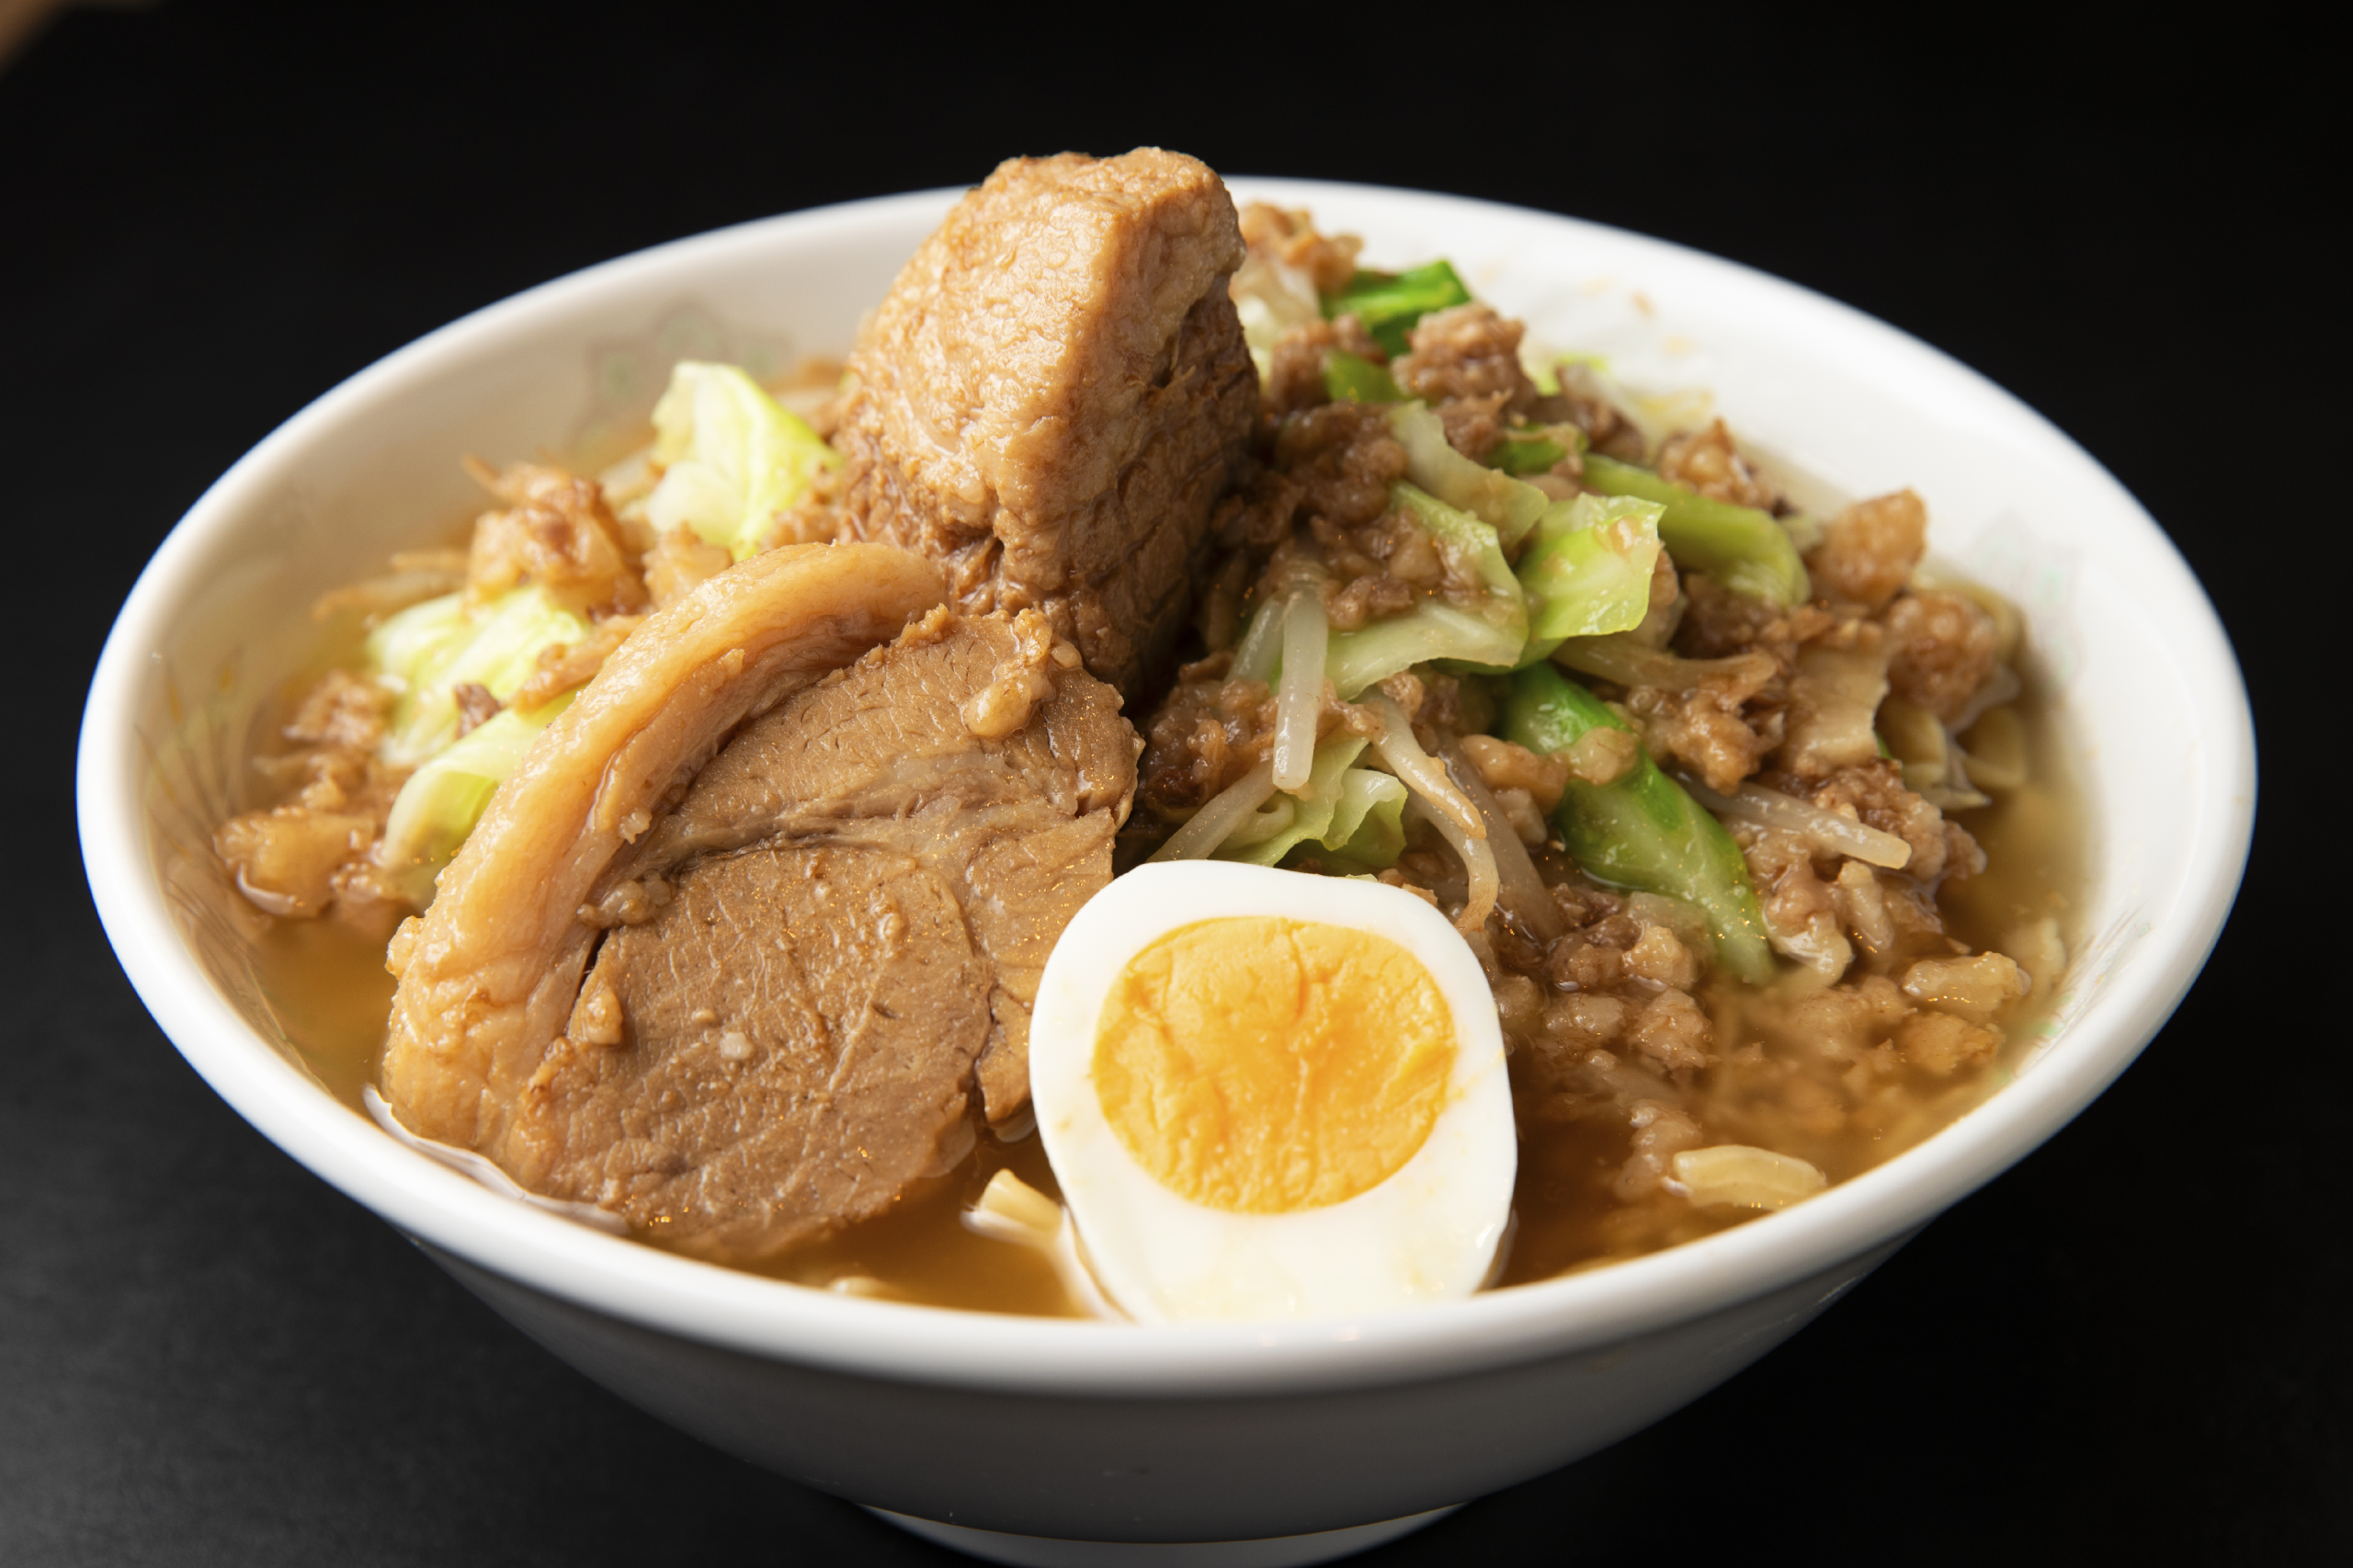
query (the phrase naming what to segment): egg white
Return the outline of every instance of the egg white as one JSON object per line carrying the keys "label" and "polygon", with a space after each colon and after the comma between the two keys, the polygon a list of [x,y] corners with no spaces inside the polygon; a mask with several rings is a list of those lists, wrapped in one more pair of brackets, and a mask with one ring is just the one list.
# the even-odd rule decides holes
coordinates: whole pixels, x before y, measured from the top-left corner
{"label": "egg white", "polygon": [[[1030,1084],[1040,1132],[1095,1278],[1119,1307],[1141,1322],[1302,1319],[1369,1316],[1467,1295],[1483,1284],[1508,1224],[1518,1149],[1502,1038],[1492,994],[1474,956],[1444,916],[1415,895],[1369,880],[1340,879],[1213,860],[1144,865],[1115,880],[1084,906],[1061,937],[1044,970],[1029,1030]],[[1098,1024],[1109,985],[1130,960],[1165,933],[1209,919],[1256,915],[1360,929],[1393,940],[1424,963],[1453,1017],[1457,1044],[1444,1102],[1422,1146],[1379,1185],[1337,1204],[1284,1213],[1232,1213],[1196,1203],[1164,1187],[1131,1156],[1105,1115],[1092,1075]]]}

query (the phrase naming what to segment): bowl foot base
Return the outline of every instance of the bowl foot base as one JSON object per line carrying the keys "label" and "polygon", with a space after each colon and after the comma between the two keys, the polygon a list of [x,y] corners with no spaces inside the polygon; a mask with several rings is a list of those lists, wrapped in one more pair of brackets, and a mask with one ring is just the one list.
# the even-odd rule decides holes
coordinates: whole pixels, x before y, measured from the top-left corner
{"label": "bowl foot base", "polygon": [[1253,1540],[1197,1542],[1145,1543],[1081,1540],[988,1531],[872,1508],[875,1516],[935,1543],[983,1560],[1027,1568],[1302,1568],[1367,1551],[1427,1526],[1455,1511],[1457,1505],[1402,1517],[1315,1533]]}

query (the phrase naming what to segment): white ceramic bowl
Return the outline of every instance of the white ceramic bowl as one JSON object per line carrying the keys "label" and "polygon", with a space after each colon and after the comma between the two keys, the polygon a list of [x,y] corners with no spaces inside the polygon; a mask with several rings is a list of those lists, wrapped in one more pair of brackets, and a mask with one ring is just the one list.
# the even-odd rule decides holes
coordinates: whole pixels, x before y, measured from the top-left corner
{"label": "white ceramic bowl", "polygon": [[[964,1528],[1106,1542],[1239,1541],[1356,1527],[1453,1505],[1580,1458],[1700,1395],[1793,1333],[1938,1213],[2047,1139],[2104,1087],[2157,1030],[2198,972],[2231,904],[2247,850],[2255,786],[2251,722],[2233,653],[2198,583],[2136,501],[2064,435],[1977,374],[1891,328],[1790,284],[1663,243],[1549,215],[1426,194],[1290,181],[1234,180],[1236,196],[1312,207],[1324,228],[1362,233],[1375,261],[1452,256],[1474,289],[1553,345],[1605,347],[1628,379],[1706,385],[1743,435],[1855,495],[1911,484],[1931,502],[1934,548],[2018,598],[2055,687],[2099,851],[2080,951],[2052,1036],[1987,1102],[1921,1146],[1795,1209],[1637,1262],[1426,1312],[1355,1323],[1151,1329],[969,1314],[849,1299],[716,1268],[612,1238],[505,1199],[395,1142],[323,1090],[284,1040],[203,850],[207,829],[240,801],[254,707],[306,653],[305,602],[467,513],[461,452],[502,461],[570,445],[645,410],[676,357],[728,357],[771,368],[804,351],[838,350],[956,193],[918,193],[782,217],[663,246],[551,283],[452,324],[351,378],[276,431],[202,496],[160,549],[121,610],[91,687],[79,757],[79,819],[88,874],[108,934],[145,1003],[197,1071],[267,1137],[420,1242],[462,1282],[561,1357],[643,1408],[757,1464],[864,1504]],[[1389,1532],[1359,1531],[1225,1554],[1230,1561],[1308,1561]],[[962,1534],[953,1540],[1022,1561],[1070,1561],[1051,1544]]]}

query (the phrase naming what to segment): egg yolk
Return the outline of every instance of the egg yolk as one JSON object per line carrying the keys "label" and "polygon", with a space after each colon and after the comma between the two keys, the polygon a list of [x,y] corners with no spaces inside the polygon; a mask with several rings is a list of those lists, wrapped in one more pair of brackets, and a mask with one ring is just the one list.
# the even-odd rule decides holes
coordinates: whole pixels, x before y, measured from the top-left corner
{"label": "egg yolk", "polygon": [[1164,1187],[1202,1206],[1232,1212],[1283,1212],[1339,1203],[1376,1186],[1403,1166],[1425,1142],[1444,1102],[1458,1041],[1451,1012],[1425,964],[1395,941],[1350,927],[1268,916],[1233,916],[1199,922],[1165,934],[1128,961],[1110,985],[1099,1020],[1093,1061],[1094,1087],[1109,1123],[1132,1157]]}

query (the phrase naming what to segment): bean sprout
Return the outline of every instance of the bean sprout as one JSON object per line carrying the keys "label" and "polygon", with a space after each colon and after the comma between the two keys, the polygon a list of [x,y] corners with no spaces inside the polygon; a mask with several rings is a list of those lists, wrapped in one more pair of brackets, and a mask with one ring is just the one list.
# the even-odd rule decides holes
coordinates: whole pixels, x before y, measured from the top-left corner
{"label": "bean sprout", "polygon": [[1442,811],[1432,809],[1429,798],[1416,791],[1412,802],[1419,814],[1433,824],[1450,846],[1466,869],[1465,904],[1453,919],[1457,929],[1467,936],[1483,933],[1488,915],[1495,909],[1500,884],[1494,847],[1487,837],[1472,837]]}
{"label": "bean sprout", "polygon": [[1279,796],[1270,800],[1266,809],[1255,812],[1226,836],[1220,847],[1244,848],[1266,842],[1289,830],[1296,820],[1298,803],[1290,798]]}
{"label": "bean sprout", "polygon": [[1271,764],[1263,763],[1207,802],[1149,858],[1155,862],[1204,858],[1212,853],[1274,793]]}
{"label": "bean sprout", "polygon": [[1506,912],[1538,940],[1548,944],[1566,931],[1565,922],[1558,906],[1538,875],[1527,847],[1511,827],[1501,808],[1473,764],[1461,755],[1449,754],[1447,760],[1449,774],[1478,811],[1486,828],[1486,844],[1495,864],[1499,892]]}
{"label": "bean sprout", "polygon": [[1281,650],[1285,604],[1271,597],[1258,606],[1237,649],[1229,673],[1232,679],[1266,681],[1271,676]]}
{"label": "bean sprout", "polygon": [[1483,840],[1486,831],[1479,813],[1453,783],[1443,768],[1421,748],[1402,709],[1386,693],[1370,693],[1366,703],[1381,718],[1382,731],[1371,740],[1375,751],[1399,778],[1436,807],[1438,815],[1452,823],[1465,836]]}
{"label": "bean sprout", "polygon": [[1369,702],[1381,720],[1382,729],[1371,744],[1392,771],[1413,790],[1426,815],[1455,851],[1466,869],[1466,901],[1454,924],[1465,935],[1483,931],[1487,915],[1495,906],[1499,885],[1496,860],[1484,820],[1439,764],[1421,748],[1402,709],[1386,693],[1375,693]]}
{"label": "bean sprout", "polygon": [[1751,783],[1744,783],[1733,796],[1721,795],[1694,779],[1685,779],[1684,786],[1696,801],[1720,817],[1730,817],[1799,833],[1825,851],[1847,855],[1893,870],[1907,865],[1912,850],[1906,840],[1797,798]]}
{"label": "bean sprout", "polygon": [[1554,661],[1584,674],[1629,687],[1649,687],[1679,691],[1693,690],[1711,678],[1721,677],[1736,686],[1757,686],[1771,675],[1769,660],[1752,653],[1709,660],[1687,659],[1665,651],[1646,647],[1630,635],[1621,633],[1606,636],[1570,639],[1553,653]]}
{"label": "bean sprout", "polygon": [[1305,789],[1313,765],[1329,640],[1328,619],[1319,593],[1312,583],[1295,587],[1285,612],[1282,636],[1283,667],[1277,697],[1277,718],[1272,753],[1273,780],[1276,788],[1294,794]]}

